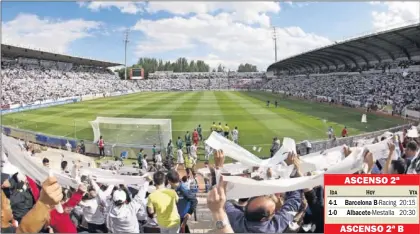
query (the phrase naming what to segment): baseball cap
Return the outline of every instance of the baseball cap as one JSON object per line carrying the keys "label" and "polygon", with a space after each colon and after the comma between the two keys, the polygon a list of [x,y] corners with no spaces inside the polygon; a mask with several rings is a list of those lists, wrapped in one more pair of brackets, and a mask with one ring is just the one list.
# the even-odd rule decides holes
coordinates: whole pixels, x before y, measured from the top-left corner
{"label": "baseball cap", "polygon": [[123,201],[123,202],[127,200],[127,196],[125,192],[121,190],[116,190],[113,194],[113,201],[115,202],[119,201]]}

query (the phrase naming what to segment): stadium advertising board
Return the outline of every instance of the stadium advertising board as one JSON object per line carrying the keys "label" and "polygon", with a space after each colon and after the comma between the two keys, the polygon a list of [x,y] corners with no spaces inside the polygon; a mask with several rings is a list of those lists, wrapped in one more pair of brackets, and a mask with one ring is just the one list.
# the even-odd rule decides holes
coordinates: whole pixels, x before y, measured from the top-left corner
{"label": "stadium advertising board", "polygon": [[57,105],[61,105],[66,104],[78,102],[82,99],[79,98],[74,98],[70,99],[54,102],[31,105],[28,105],[12,109],[4,110],[1,111],[1,115],[18,112],[30,110],[43,108]]}
{"label": "stadium advertising board", "polygon": [[99,94],[87,95],[82,96],[81,101],[86,101],[95,99],[104,97],[104,94],[102,93]]}
{"label": "stadium advertising board", "polygon": [[1,110],[6,110],[10,109],[10,105],[8,104],[3,104],[5,105],[1,105]]}
{"label": "stadium advertising board", "polygon": [[135,79],[144,79],[144,69],[142,68],[131,68],[130,71],[130,79],[134,80]]}

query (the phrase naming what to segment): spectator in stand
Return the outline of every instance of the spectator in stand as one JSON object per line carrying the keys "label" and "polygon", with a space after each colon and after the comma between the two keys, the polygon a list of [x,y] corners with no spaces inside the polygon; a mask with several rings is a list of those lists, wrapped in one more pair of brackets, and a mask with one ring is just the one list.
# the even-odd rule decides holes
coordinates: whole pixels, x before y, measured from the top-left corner
{"label": "spectator in stand", "polygon": [[140,148],[139,152],[137,156],[137,161],[139,165],[139,168],[143,168],[143,164],[142,166],[143,160],[143,148]]}
{"label": "spectator in stand", "polygon": [[61,164],[61,173],[64,174],[69,174],[71,173],[67,170],[68,162],[66,161],[62,161]]}
{"label": "spectator in stand", "polygon": [[213,221],[215,222],[216,229],[216,233],[235,233],[229,221],[227,212],[225,211],[226,197],[226,184],[223,180],[223,177],[221,177],[218,185],[211,190],[208,195],[207,200],[207,205],[210,210],[212,214]]}
{"label": "spectator in stand", "polygon": [[281,145],[280,140],[276,137],[274,137],[273,140],[272,145],[270,151],[270,157],[273,157],[278,150],[280,149]]}
{"label": "spectator in stand", "polygon": [[69,141],[67,141],[66,146],[67,151],[71,151],[70,152],[72,151],[72,146]]}
{"label": "spectator in stand", "polygon": [[9,201],[2,190],[1,200],[2,212],[1,233],[38,233],[44,226],[49,217],[50,208],[55,206],[61,201],[63,196],[61,186],[57,183],[57,179],[54,177],[50,177],[42,183],[42,187],[39,198],[35,205],[32,208],[22,219],[17,228],[14,222],[12,212],[11,206]]}
{"label": "spectator in stand", "polygon": [[60,214],[55,208],[50,212],[50,216],[49,225],[54,231],[54,233],[77,233],[77,228],[70,218],[70,214],[74,207],[81,201],[83,196],[86,192],[86,186],[80,185],[78,190],[72,194],[69,190],[63,192],[63,198],[61,202],[64,212]]}
{"label": "spectator in stand", "polygon": [[[298,191],[293,191],[285,194],[284,203],[281,195],[270,195],[250,198],[248,201],[244,211],[237,209],[231,202],[226,202],[225,207],[227,215],[231,221],[232,228],[235,233],[246,233],[250,232],[265,233],[284,233],[288,228],[290,223],[294,222],[294,217],[290,212],[298,212],[301,202],[301,193]],[[223,168],[224,156],[223,152],[219,150],[214,154],[215,160],[216,168]],[[299,171],[299,164],[296,156],[292,156],[293,162],[296,171]]]}
{"label": "spectator in stand", "polygon": [[102,136],[100,136],[100,138],[98,142],[99,154],[99,156],[105,156],[105,152],[104,147],[105,146],[104,141]]}
{"label": "spectator in stand", "polygon": [[[9,201],[10,199],[10,205],[12,209],[14,219],[20,224],[21,220],[34,205],[36,201],[36,199],[32,192],[31,188],[28,186],[28,182],[26,176],[22,176],[20,173],[16,173],[8,180],[9,184],[8,188],[10,193]],[[36,193],[39,194],[38,187]]]}
{"label": "spectator in stand", "polygon": [[42,162],[44,167],[45,167],[49,168],[49,162],[48,158],[43,158]]}
{"label": "spectator in stand", "polygon": [[84,155],[86,152],[86,147],[83,140],[81,140],[80,143],[80,148],[79,153]]}
{"label": "spectator in stand", "polygon": [[140,233],[139,223],[137,217],[137,215],[146,203],[146,194],[148,190],[149,186],[150,178],[146,178],[146,182],[140,186],[140,188],[136,195],[131,200],[129,194],[128,189],[118,189],[113,192],[112,197],[112,203],[109,209],[109,214],[107,214],[107,222],[108,228],[111,233]]}
{"label": "spectator in stand", "polygon": [[[409,166],[410,168],[411,161],[417,156],[418,146],[416,142],[414,141],[410,141],[407,145],[405,149],[405,151],[402,157],[405,161],[407,165],[407,170]],[[405,174],[407,171],[406,169]]]}
{"label": "spectator in stand", "polygon": [[88,226],[89,233],[107,233],[108,229],[105,221],[105,211],[109,203],[108,198],[115,186],[108,186],[104,192],[97,184],[91,176],[89,176],[89,181],[92,186],[88,190],[88,194],[82,198],[82,201],[78,205],[83,208],[83,216]]}
{"label": "spectator in stand", "polygon": [[166,189],[164,184],[165,180],[165,175],[162,171],[157,171],[153,176],[153,180],[156,190],[149,195],[148,200],[147,207],[149,215],[152,216],[156,215],[157,221],[160,228],[160,232],[168,234],[178,233],[180,229],[180,217],[176,205],[179,199],[178,195],[174,190],[170,189]]}
{"label": "spectator in stand", "polygon": [[180,181],[179,175],[177,171],[172,170],[167,173],[167,178],[171,188],[175,190],[178,196],[177,208],[179,215],[181,218],[181,224],[180,228],[182,233],[190,233],[189,226],[188,228],[187,222],[192,216],[196,209],[198,202],[196,197],[190,190],[185,188]]}

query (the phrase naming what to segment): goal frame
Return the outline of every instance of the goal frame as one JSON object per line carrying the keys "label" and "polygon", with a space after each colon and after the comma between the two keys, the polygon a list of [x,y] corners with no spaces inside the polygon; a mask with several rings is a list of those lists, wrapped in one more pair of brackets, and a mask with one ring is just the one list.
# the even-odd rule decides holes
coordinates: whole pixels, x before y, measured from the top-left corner
{"label": "goal frame", "polygon": [[[167,134],[161,134],[161,128],[159,128],[158,136],[163,138],[158,140],[162,141],[161,142],[161,146],[163,146],[172,139],[172,128],[171,119],[157,119],[135,118],[129,118],[107,117],[98,117],[94,120],[89,122],[92,128],[94,137],[93,142],[98,142],[101,135],[100,131],[99,124],[110,124],[133,125],[155,125],[162,126],[166,125],[168,127]],[[109,142],[117,144],[120,142]]]}

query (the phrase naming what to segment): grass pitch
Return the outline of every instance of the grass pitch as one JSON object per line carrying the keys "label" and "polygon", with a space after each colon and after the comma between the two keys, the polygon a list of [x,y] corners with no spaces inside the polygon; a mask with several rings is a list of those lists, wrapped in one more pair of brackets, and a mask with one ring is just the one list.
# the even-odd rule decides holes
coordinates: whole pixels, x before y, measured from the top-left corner
{"label": "grass pitch", "polygon": [[[263,92],[239,92],[201,91],[199,92],[146,92],[117,97],[104,98],[95,100],[6,115],[2,118],[2,124],[43,133],[80,139],[93,140],[92,128],[88,122],[94,120],[97,116],[110,117],[141,118],[167,118],[172,119],[172,131],[174,140],[179,136],[183,137],[187,130],[191,131],[201,123],[204,138],[209,135],[212,122],[227,124],[232,128],[238,127],[240,144],[251,151],[253,146],[262,147],[262,151],[254,153],[261,156],[269,156],[269,150],[273,136],[284,137],[291,137],[298,141],[325,139],[328,126],[332,126],[338,136],[345,125],[351,135],[383,129],[402,124],[403,120],[371,114],[367,115],[368,124],[361,123],[361,112],[354,109],[340,107],[298,100],[284,99],[281,95]],[[276,99],[279,103],[279,107],[275,108],[273,104]],[[266,107],[266,100],[271,100],[270,108]]]}

